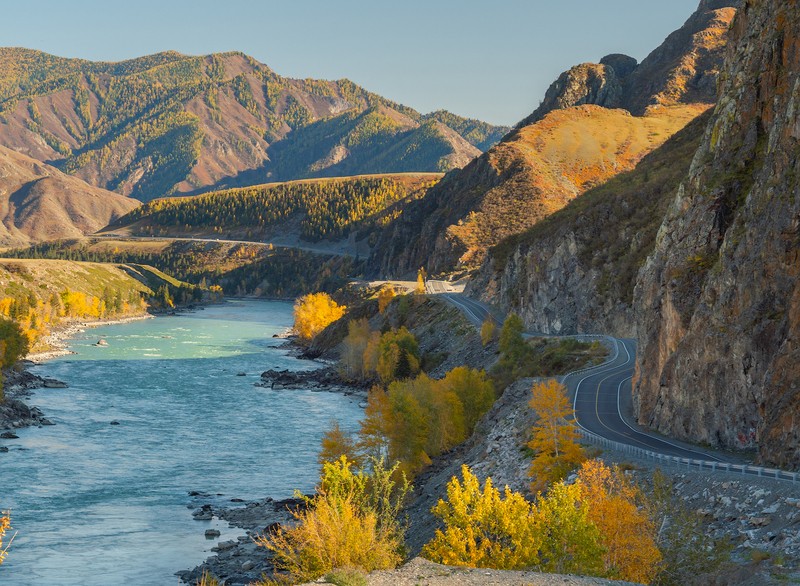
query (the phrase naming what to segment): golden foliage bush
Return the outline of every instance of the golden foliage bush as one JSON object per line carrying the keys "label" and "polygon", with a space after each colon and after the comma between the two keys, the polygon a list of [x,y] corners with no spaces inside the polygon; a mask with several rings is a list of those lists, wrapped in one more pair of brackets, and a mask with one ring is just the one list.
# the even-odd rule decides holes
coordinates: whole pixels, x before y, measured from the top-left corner
{"label": "golden foliage bush", "polygon": [[507,488],[501,493],[488,478],[482,487],[466,465],[462,467],[463,482],[454,477],[447,486],[447,500],[440,500],[432,511],[445,525],[423,549],[423,555],[436,562],[454,565],[503,569],[534,569],[545,572],[593,575],[644,583],[653,582],[661,568],[661,554],[657,546],[655,525],[641,491],[630,482],[618,468],[610,468],[597,459],[583,464],[575,483],[558,482],[550,486],[546,494],[539,493],[534,503]]}
{"label": "golden foliage bush", "polygon": [[396,295],[393,285],[384,285],[379,291],[377,296],[378,302],[379,313],[383,314],[385,310],[394,298]]}
{"label": "golden foliage bush", "polygon": [[495,323],[492,317],[487,317],[485,321],[482,324],[480,332],[481,341],[484,347],[491,343],[494,339],[496,335],[497,328]]}
{"label": "golden foliage bush", "polygon": [[343,316],[346,308],[336,303],[327,293],[321,292],[304,295],[297,299],[294,305],[294,330],[302,341],[309,342],[321,331],[330,324]]}
{"label": "golden foliage bush", "polygon": [[321,450],[318,456],[318,461],[321,466],[326,462],[334,462],[339,460],[343,456],[349,461],[359,466],[361,462],[361,457],[357,454],[355,442],[351,435],[342,430],[338,422],[333,420],[330,428],[325,432],[321,441]]}
{"label": "golden foliage bush", "polygon": [[396,330],[387,331],[381,335],[377,349],[377,361],[375,369],[382,382],[387,384],[395,380],[402,380],[413,376],[420,372],[420,353],[417,341],[413,334],[403,326]]}
{"label": "golden foliage bush", "polygon": [[399,483],[393,479],[397,474],[396,468],[386,470],[381,461],[373,462],[373,473],[353,472],[347,458],[341,458],[338,462],[325,463],[318,493],[308,501],[308,509],[295,513],[296,527],[282,528],[274,535],[258,538],[257,542],[274,553],[276,567],[287,574],[291,583],[314,580],[337,568],[356,568],[366,572],[396,567],[402,560],[403,528],[397,521],[397,514],[409,488],[403,477]]}
{"label": "golden foliage bush", "polygon": [[521,494],[510,491],[507,487],[502,495],[492,484],[491,479],[487,479],[482,489],[476,477],[465,464],[462,468],[463,483],[453,476],[447,487],[447,502],[441,499],[431,511],[445,523],[445,529],[436,531],[435,537],[423,548],[422,555],[433,561],[449,565],[511,569],[538,567],[541,531],[537,524],[538,520],[533,514],[533,507]]}
{"label": "golden foliage bush", "polygon": [[657,532],[654,521],[648,514],[644,497],[640,490],[628,480],[618,466],[609,468],[599,460],[588,460],[583,463],[579,471],[577,484],[581,487],[581,498],[588,506],[589,518],[600,531],[606,551],[603,558],[605,576],[638,583],[650,583],[657,576],[662,556],[656,544]]}
{"label": "golden foliage bush", "polygon": [[425,294],[426,290],[427,273],[424,268],[420,268],[418,271],[415,290],[415,294],[420,295]]}
{"label": "golden foliage bush", "polygon": [[377,362],[377,345],[380,338],[380,333],[371,331],[369,321],[365,318],[348,321],[348,333],[343,342],[338,368],[339,374],[347,380],[356,381],[365,380],[371,371],[374,372],[374,366]]}
{"label": "golden foliage bush", "polygon": [[437,456],[465,440],[472,432],[477,421],[491,406],[495,400],[494,387],[484,372],[462,367],[451,370],[442,380],[433,380],[423,373],[412,379],[391,382],[386,391],[379,387],[374,387],[370,394],[359,434],[358,447],[362,454],[386,455],[390,461],[398,461],[407,475],[414,475],[430,463],[432,457]]}
{"label": "golden foliage bush", "polygon": [[200,578],[196,583],[196,586],[219,586],[219,580],[211,574],[206,570],[204,570]]}
{"label": "golden foliage bush", "polygon": [[545,497],[540,497],[536,503],[529,502],[524,496],[507,488],[501,493],[488,478],[482,489],[477,478],[466,466],[462,466],[463,483],[454,477],[447,486],[447,501],[440,500],[431,511],[445,523],[445,531],[437,530],[434,539],[423,548],[423,555],[436,562],[452,565],[516,570],[523,569],[536,569],[549,572],[596,573],[602,566],[599,530],[589,521],[587,508],[580,500],[579,487],[559,484]]}
{"label": "golden foliage bush", "polygon": [[559,482],[550,487],[546,495],[537,499],[539,525],[544,532],[540,554],[541,561],[540,570],[552,573],[570,573],[603,576],[603,563],[602,556],[604,551],[601,534],[590,518],[588,504],[583,501],[581,487],[575,484],[569,485]]}
{"label": "golden foliage bush", "polygon": [[535,454],[528,473],[532,478],[532,492],[545,489],[548,485],[563,478],[573,469],[582,463],[586,457],[583,449],[578,442],[578,434],[572,419],[573,409],[568,399],[565,387],[554,379],[534,384],[529,405],[539,416],[532,429],[532,438],[527,445]]}

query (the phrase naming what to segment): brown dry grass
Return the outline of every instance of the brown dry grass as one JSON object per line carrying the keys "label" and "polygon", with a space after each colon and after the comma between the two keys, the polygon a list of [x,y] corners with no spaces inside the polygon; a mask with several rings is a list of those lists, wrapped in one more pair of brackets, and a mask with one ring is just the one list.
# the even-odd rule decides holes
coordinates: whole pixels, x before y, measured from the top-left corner
{"label": "brown dry grass", "polygon": [[539,122],[521,129],[509,140],[499,144],[488,153],[489,161],[503,181],[485,193],[477,210],[461,223],[448,227],[448,235],[462,244],[466,250],[459,261],[466,266],[476,266],[484,257],[486,249],[498,243],[504,238],[524,231],[561,208],[584,192],[635,166],[645,155],[657,148],[709,107],[704,104],[655,108],[643,117],[632,117],[627,111],[608,109],[596,106],[581,106],[552,112]]}

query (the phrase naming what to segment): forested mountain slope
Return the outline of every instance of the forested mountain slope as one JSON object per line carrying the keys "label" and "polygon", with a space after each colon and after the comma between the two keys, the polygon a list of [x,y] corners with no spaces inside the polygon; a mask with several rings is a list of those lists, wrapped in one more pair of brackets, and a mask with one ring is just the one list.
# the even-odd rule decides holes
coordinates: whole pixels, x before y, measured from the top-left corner
{"label": "forested mountain slope", "polygon": [[0,144],[56,165],[94,185],[143,200],[176,193],[193,193],[214,188],[300,178],[383,172],[444,171],[462,166],[509,130],[441,111],[425,115],[369,92],[347,80],[331,81],[286,79],[245,54],[235,53],[189,56],[170,51],[114,64],[62,58],[27,49],[0,48]]}

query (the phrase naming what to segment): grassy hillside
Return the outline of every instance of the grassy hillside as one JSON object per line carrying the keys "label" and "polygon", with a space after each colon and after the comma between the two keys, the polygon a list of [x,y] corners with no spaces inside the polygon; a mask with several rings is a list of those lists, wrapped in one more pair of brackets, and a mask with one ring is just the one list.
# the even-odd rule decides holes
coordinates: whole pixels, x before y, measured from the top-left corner
{"label": "grassy hillside", "polygon": [[0,316],[17,321],[29,339],[33,350],[43,349],[46,344],[46,336],[54,326],[71,319],[101,319],[143,315],[149,307],[162,308],[203,298],[209,292],[174,279],[151,267],[140,265],[119,265],[59,260],[42,260],[0,259]]}
{"label": "grassy hillside", "polygon": [[[587,297],[594,297],[599,307],[617,306],[618,302],[630,307],[638,270],[653,249],[657,231],[679,184],[685,177],[703,134],[710,112],[693,121],[662,146],[645,157],[634,170],[618,175],[603,185],[588,191],[561,210],[544,219],[528,230],[503,240],[489,251],[490,262],[484,270],[494,273],[494,278],[499,279],[514,254],[526,260],[530,256],[547,256],[569,237],[577,244],[573,254],[582,270],[591,275],[592,291],[576,292]],[[525,297],[524,292],[531,284],[525,281],[538,278],[528,272],[512,271],[519,279],[507,279],[502,289],[503,303],[509,303],[517,309],[517,301]]]}
{"label": "grassy hillside", "polygon": [[21,154],[0,146],[0,245],[22,245],[38,241],[82,236],[96,231],[139,205],[137,201],[87,184],[77,178],[69,176],[54,168]]}
{"label": "grassy hillside", "polygon": [[[188,57],[171,51],[115,64],[61,58],[28,49],[0,48],[0,142],[43,161],[57,161],[62,168],[96,185],[144,200],[176,193],[191,193],[217,188],[307,177],[375,172],[442,171],[461,165],[498,139],[509,130],[441,111],[424,115],[367,91],[349,81],[295,80],[281,77],[266,66],[239,52]],[[392,151],[396,142],[407,146]]]}
{"label": "grassy hillside", "polygon": [[284,236],[294,232],[305,241],[336,240],[347,237],[354,230],[364,231],[375,226],[383,226],[397,213],[392,209],[396,204],[418,197],[441,177],[435,174],[368,176],[277,183],[210,193],[192,197],[159,199],[146,204],[113,223],[107,230],[147,236],[205,235],[234,237],[244,239],[264,239],[277,230]]}
{"label": "grassy hillside", "polygon": [[55,259],[109,263],[154,267],[181,280],[199,286],[202,290],[218,287],[225,295],[291,298],[314,291],[332,292],[346,284],[349,279],[361,274],[364,264],[350,257],[323,255],[291,248],[276,248],[268,245],[231,243],[210,241],[202,242],[158,240],[134,240],[103,238],[59,241],[40,244],[29,248],[6,251],[7,256],[16,258]]}
{"label": "grassy hillside", "polygon": [[631,116],[627,111],[588,105],[553,111],[542,120],[513,132],[499,144],[458,172],[447,176],[426,193],[425,197],[408,205],[383,235],[370,262],[382,274],[401,274],[415,271],[424,265],[433,273],[455,268],[474,269],[484,260],[487,249],[509,236],[523,232],[588,190],[633,167],[648,153],[659,146],[709,106],[703,105],[663,107],[640,117]]}

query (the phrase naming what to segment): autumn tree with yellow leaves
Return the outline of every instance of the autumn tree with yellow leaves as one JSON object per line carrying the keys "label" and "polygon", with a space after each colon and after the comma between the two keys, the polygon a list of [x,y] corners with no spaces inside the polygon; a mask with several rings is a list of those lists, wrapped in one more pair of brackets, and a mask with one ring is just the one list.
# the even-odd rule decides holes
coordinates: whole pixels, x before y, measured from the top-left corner
{"label": "autumn tree with yellow leaves", "polygon": [[460,367],[449,372],[443,379],[433,380],[423,373],[414,378],[392,382],[386,390],[376,386],[371,390],[357,441],[360,453],[379,457],[384,456],[393,462],[398,461],[403,471],[410,476],[415,475],[435,457],[445,452],[469,437],[479,419],[492,405],[495,399],[494,386],[484,371]]}
{"label": "autumn tree with yellow leaves", "polygon": [[305,342],[309,342],[328,325],[342,317],[347,307],[338,305],[327,293],[320,292],[305,295],[296,300],[294,306],[294,329],[300,339]]}
{"label": "autumn tree with yellow leaves", "polygon": [[415,294],[421,295],[426,293],[426,287],[427,273],[422,266],[418,271],[416,283]]}
{"label": "autumn tree with yellow leaves", "polygon": [[396,567],[402,560],[404,525],[398,521],[400,508],[409,490],[408,481],[394,468],[385,468],[382,460],[373,461],[369,471],[354,471],[350,462],[344,457],[337,461],[325,463],[317,494],[309,499],[307,508],[294,513],[296,524],[278,529],[276,533],[257,538],[256,543],[273,552],[275,567],[288,574],[288,583],[294,584],[314,580],[335,568],[355,568],[365,572]]}
{"label": "autumn tree with yellow leaves", "polygon": [[604,575],[637,583],[650,583],[657,575],[662,556],[656,544],[657,529],[653,520],[648,514],[645,499],[639,488],[634,485],[617,466],[609,467],[597,459],[584,461],[579,471],[577,484],[581,489],[581,500],[588,506],[589,518],[601,533],[605,550],[603,557]]}
{"label": "autumn tree with yellow leaves", "polygon": [[344,456],[347,460],[357,466],[361,466],[361,458],[357,453],[356,444],[353,437],[342,429],[337,421],[333,421],[330,427],[324,434],[321,443],[321,450],[318,456],[318,461],[322,467],[327,462],[335,462],[339,460]]}
{"label": "autumn tree with yellow leaves", "polygon": [[396,294],[394,287],[390,284],[385,284],[379,291],[377,295],[379,313],[383,314],[385,310],[394,298]]}
{"label": "autumn tree with yellow leaves", "polygon": [[489,344],[495,339],[496,335],[497,328],[494,319],[489,315],[482,324],[480,332],[481,341],[483,346],[487,346]]}
{"label": "autumn tree with yellow leaves", "polygon": [[447,485],[447,500],[440,500],[431,511],[444,522],[445,529],[436,531],[434,538],[423,549],[423,555],[435,562],[452,565],[514,570],[531,569],[548,572],[597,574],[602,566],[600,559],[603,550],[599,531],[590,520],[586,504],[581,501],[579,487],[559,484],[546,496],[540,496],[536,502],[529,502],[522,494],[512,491],[507,486],[502,492],[494,487],[489,477],[482,488],[477,478],[465,464],[462,468],[463,483],[454,477]]}
{"label": "autumn tree with yellow leaves", "polygon": [[610,468],[597,459],[584,463],[574,483],[556,482],[532,501],[506,487],[504,491],[497,490],[489,477],[483,486],[466,465],[462,467],[462,481],[455,477],[447,485],[447,500],[440,500],[432,511],[445,525],[423,549],[423,555],[433,561],[450,565],[507,569],[534,569],[545,572],[592,575],[643,583],[652,583],[660,570],[661,554],[655,543],[656,532],[653,520],[648,514],[650,508],[641,493],[618,468]]}
{"label": "autumn tree with yellow leaves", "polygon": [[527,445],[535,453],[528,473],[532,478],[532,492],[543,490],[550,484],[563,478],[586,459],[585,452],[578,442],[579,436],[572,419],[573,411],[568,399],[565,387],[553,378],[533,385],[529,406],[536,412],[538,419],[532,428],[532,438]]}

